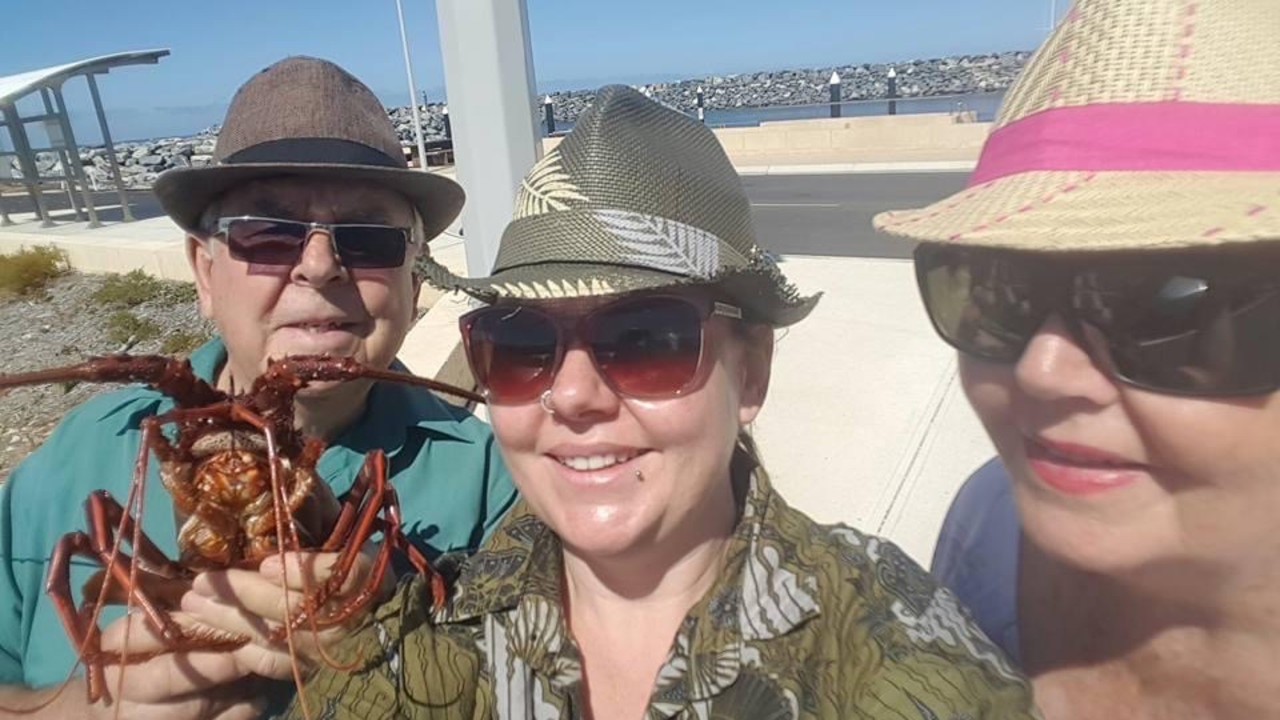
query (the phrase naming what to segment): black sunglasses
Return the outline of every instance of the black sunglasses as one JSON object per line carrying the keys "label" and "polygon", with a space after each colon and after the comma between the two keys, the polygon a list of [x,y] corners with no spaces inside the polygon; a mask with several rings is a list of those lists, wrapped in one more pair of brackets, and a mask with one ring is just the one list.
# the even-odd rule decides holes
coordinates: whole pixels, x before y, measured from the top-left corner
{"label": "black sunglasses", "polygon": [[949,344],[965,354],[996,362],[1015,363],[1051,313],[1061,317],[1095,363],[1120,381],[1155,392],[1201,396],[1263,395],[1280,389],[1280,252],[1255,246],[1241,250],[1224,248],[1137,254],[1108,253],[1052,255],[923,244],[915,249],[915,269],[924,304],[937,333]]}
{"label": "black sunglasses", "polygon": [[223,235],[231,255],[235,259],[253,264],[292,267],[299,262],[308,238],[316,230],[324,230],[329,234],[335,251],[343,266],[349,268],[379,269],[400,267],[405,262],[410,236],[409,228],[377,224],[330,224],[251,216],[218,218],[215,235]]}
{"label": "black sunglasses", "polygon": [[459,319],[466,353],[477,382],[491,403],[512,404],[531,402],[551,387],[570,343],[583,343],[598,373],[614,392],[627,397],[654,399],[675,397],[695,390],[704,382],[710,363],[706,362],[705,322],[714,315],[742,319],[741,309],[708,298],[644,294],[611,302],[581,315],[554,315],[532,304],[502,304],[480,308]]}

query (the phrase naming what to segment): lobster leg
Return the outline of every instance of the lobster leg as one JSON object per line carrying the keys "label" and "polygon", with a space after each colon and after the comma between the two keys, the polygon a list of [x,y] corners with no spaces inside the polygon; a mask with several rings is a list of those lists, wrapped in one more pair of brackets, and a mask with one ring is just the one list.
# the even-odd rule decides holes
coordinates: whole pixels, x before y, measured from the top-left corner
{"label": "lobster leg", "polygon": [[[339,518],[325,543],[319,548],[319,552],[339,552],[339,556],[327,581],[308,595],[298,613],[290,618],[289,625],[296,629],[310,623],[320,627],[336,625],[366,606],[375,597],[389,564],[389,548],[385,543],[380,546],[369,576],[359,592],[334,613],[321,615],[321,609],[340,592],[347,580],[365,541],[372,535],[386,487],[385,454],[379,449],[368,454],[360,472],[351,489],[344,495]],[[273,635],[283,636],[285,627],[275,630]]]}
{"label": "lobster leg", "polygon": [[[96,623],[98,609],[93,597],[100,596],[116,602],[122,600],[113,590],[122,589],[126,602],[136,602],[150,625],[160,634],[169,650],[204,649],[234,649],[247,640],[191,634],[176,624],[168,614],[193,579],[193,574],[167,558],[145,534],[140,532],[135,519],[106,491],[94,491],[85,503],[89,533],[77,531],[63,536],[55,547],[51,560],[46,587],[69,637],[77,648],[86,667],[90,703],[109,697],[105,685],[105,665],[124,662],[123,653],[104,653],[100,646],[101,635]],[[70,559],[77,556],[95,560],[107,568],[86,583],[84,605],[77,611],[72,600],[70,584]],[[136,558],[118,550],[114,531],[118,525],[126,536],[139,538],[134,550]],[[127,655],[130,662],[143,662],[158,653],[137,653]],[[104,583],[103,593],[98,592],[97,583]]]}
{"label": "lobster leg", "polygon": [[[194,412],[211,415],[224,414],[230,403],[221,403],[210,408],[197,411],[185,410],[174,410],[164,414],[145,418],[141,421],[140,426],[143,436],[144,452],[147,447],[154,452],[162,467],[178,461],[178,453],[160,430],[163,425],[190,418]],[[178,510],[188,514],[193,513],[199,504],[200,499],[190,486],[189,478],[181,478],[161,471],[160,478]],[[146,455],[141,455],[134,470],[138,477],[146,478]]]}
{"label": "lobster leg", "polygon": [[[333,552],[344,547],[350,547],[345,544],[359,520],[362,524],[369,521],[366,517],[370,506],[369,497],[371,493],[380,501],[385,483],[385,453],[381,450],[373,450],[367,454],[360,472],[348,492],[343,495],[341,510],[328,538],[320,548],[320,552]],[[384,479],[380,484],[376,479],[380,472]]]}
{"label": "lobster leg", "polygon": [[443,608],[448,595],[444,577],[438,573],[423,554],[403,533],[403,526],[399,508],[398,495],[394,487],[389,485],[387,489],[388,495],[387,503],[388,527],[384,529],[385,542],[392,544],[403,552],[418,572],[427,577],[431,588],[433,606],[437,611]]}
{"label": "lobster leg", "polygon": [[[392,549],[398,549],[405,553],[418,571],[430,578],[434,602],[440,606],[445,596],[445,585],[442,577],[434,571],[425,557],[403,534],[397,493],[387,480],[386,457],[381,449],[369,452],[361,471],[351,489],[343,496],[343,508],[331,534],[319,552],[340,552],[339,557],[325,583],[309,595],[300,613],[290,620],[295,628],[313,622],[318,626],[333,626],[345,621],[375,600],[389,566]],[[370,572],[355,594],[345,599],[339,608],[321,615],[319,610],[341,591],[347,581],[364,544],[379,530],[383,535]],[[283,627],[274,634],[283,635]]]}

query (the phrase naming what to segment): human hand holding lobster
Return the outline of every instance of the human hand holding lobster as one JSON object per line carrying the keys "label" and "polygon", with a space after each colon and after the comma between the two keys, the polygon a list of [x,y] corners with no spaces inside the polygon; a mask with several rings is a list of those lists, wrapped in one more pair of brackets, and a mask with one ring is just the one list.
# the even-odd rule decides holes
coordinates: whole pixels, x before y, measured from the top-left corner
{"label": "human hand holding lobster", "polygon": [[[121,617],[104,627],[101,644],[104,651],[152,654],[150,658],[137,664],[108,666],[105,670],[105,682],[115,695],[113,704],[88,703],[83,688],[65,693],[59,706],[48,708],[58,717],[85,717],[104,720],[124,717],[133,720],[173,719],[180,720],[247,720],[262,717],[266,710],[274,680],[255,676],[254,671],[259,659],[251,645],[229,651],[170,651],[165,642],[141,617]],[[171,618],[184,628],[196,631],[203,625],[187,614],[174,611]]]}
{"label": "human hand holding lobster", "polygon": [[[128,666],[126,682],[118,683],[125,667],[116,666],[106,669],[107,683],[121,691],[111,706],[88,701],[88,679],[81,677],[51,688],[35,689],[7,686],[0,689],[0,718],[28,720],[83,718],[91,720],[124,717],[134,720],[172,719],[247,720],[263,717],[272,687],[280,682],[250,677],[241,669],[247,665],[226,653],[210,652],[164,653],[164,644],[139,618],[122,618],[104,628],[103,647],[111,651],[121,651],[127,642],[132,650],[160,652],[145,662]],[[180,612],[173,616],[179,624],[192,625]]]}
{"label": "human hand holding lobster", "polygon": [[[286,578],[279,555],[266,559],[257,571],[239,570],[208,571],[196,577],[192,590],[182,598],[182,610],[171,615],[179,625],[194,632],[210,629],[250,638],[250,642],[232,651],[169,651],[163,640],[140,617],[118,619],[104,628],[101,645],[104,651],[156,656],[128,667],[127,681],[116,686],[123,666],[110,666],[105,681],[117,696],[117,706],[91,705],[83,710],[104,718],[127,717],[133,720],[164,718],[223,720],[261,717],[266,708],[271,680],[291,680],[295,662],[317,663],[365,617],[362,611],[342,625],[296,636],[293,656],[285,644],[271,640],[271,632],[286,620],[286,599],[280,583]],[[289,608],[299,608],[308,590],[327,580],[339,556],[335,553],[289,553],[284,556],[288,564]],[[342,591],[332,601],[336,606],[350,599],[350,593],[363,584],[375,565],[372,553],[362,553]],[[69,692],[67,700],[79,704],[83,695]],[[386,592],[394,588],[389,574],[383,584]]]}
{"label": "human hand holding lobster", "polygon": [[[210,628],[247,638],[251,641],[238,651],[237,663],[245,664],[255,675],[282,680],[292,679],[293,662],[302,662],[304,667],[324,663],[333,664],[332,650],[356,628],[373,608],[394,590],[395,579],[392,573],[384,573],[377,599],[365,605],[344,622],[295,636],[292,656],[287,644],[279,640],[281,627],[306,601],[307,593],[328,580],[340,557],[335,553],[292,552],[266,559],[257,571],[236,569],[209,571],[198,575],[190,592],[183,596],[181,608],[193,619]],[[375,555],[370,548],[361,554],[352,572],[324,610],[334,610],[351,602],[375,567]]]}

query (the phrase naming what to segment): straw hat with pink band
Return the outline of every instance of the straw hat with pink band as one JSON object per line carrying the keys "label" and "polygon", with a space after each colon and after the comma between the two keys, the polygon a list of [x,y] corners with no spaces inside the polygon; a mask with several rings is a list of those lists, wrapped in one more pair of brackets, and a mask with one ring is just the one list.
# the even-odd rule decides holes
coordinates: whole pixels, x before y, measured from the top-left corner
{"label": "straw hat with pink band", "polygon": [[1274,0],[1080,0],[1067,14],[1009,92],[966,190],[923,209],[885,212],[874,218],[878,230],[918,241],[1039,251],[1075,251],[1180,248],[1280,239],[1280,5]]}

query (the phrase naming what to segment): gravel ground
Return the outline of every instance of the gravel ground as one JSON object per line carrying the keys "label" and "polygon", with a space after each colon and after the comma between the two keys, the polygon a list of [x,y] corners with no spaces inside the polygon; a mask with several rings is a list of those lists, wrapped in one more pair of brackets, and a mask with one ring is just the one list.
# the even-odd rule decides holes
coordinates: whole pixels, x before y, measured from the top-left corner
{"label": "gravel ground", "polygon": [[[193,301],[152,300],[127,309],[137,317],[154,323],[161,329],[157,337],[147,340],[121,343],[110,339],[109,318],[122,309],[93,301],[93,295],[106,281],[108,276],[72,274],[51,281],[42,296],[0,300],[0,373],[11,373],[73,364],[91,355],[120,352],[141,354],[158,353],[166,337],[177,332],[212,333],[212,324],[200,317]],[[42,441],[68,410],[95,394],[117,386],[81,383],[68,390],[60,385],[48,385],[14,389],[0,395],[0,480],[5,479],[12,468]]]}

